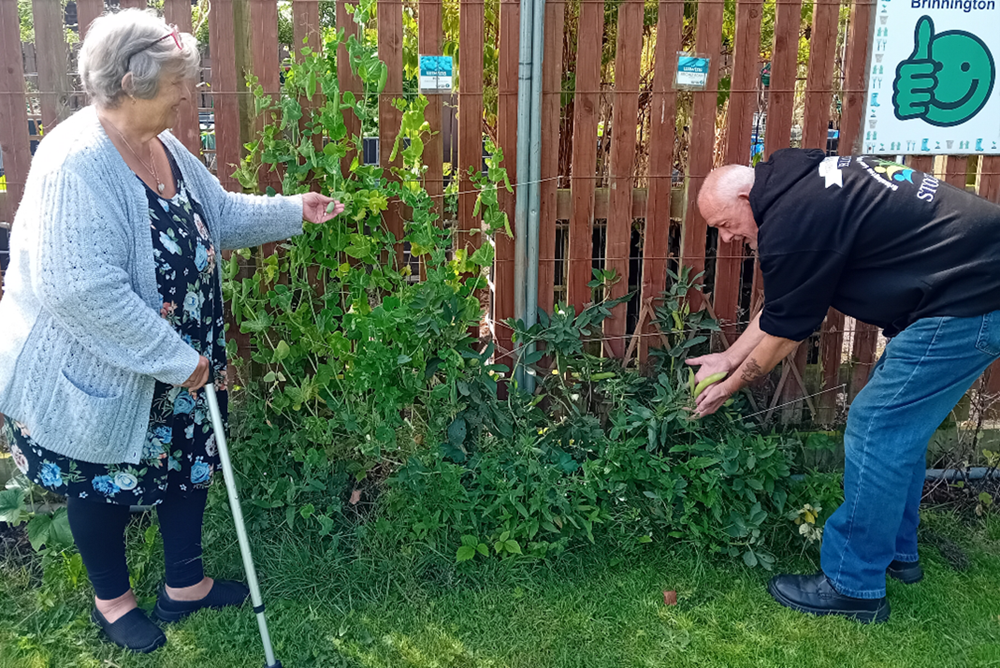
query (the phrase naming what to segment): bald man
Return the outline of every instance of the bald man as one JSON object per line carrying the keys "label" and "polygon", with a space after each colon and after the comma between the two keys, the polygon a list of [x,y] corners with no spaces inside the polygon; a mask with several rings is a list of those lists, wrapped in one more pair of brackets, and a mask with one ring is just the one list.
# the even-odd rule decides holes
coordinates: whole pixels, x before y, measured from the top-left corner
{"label": "bald man", "polygon": [[917,551],[917,529],[929,438],[976,379],[1000,353],[1000,207],[918,171],[871,156],[828,157],[820,150],[786,149],[754,168],[733,165],[719,168],[708,177],[698,197],[698,208],[723,241],[742,240],[758,251],[764,286],[764,307],[729,351],[687,360],[699,367],[698,380],[723,370],[730,375],[698,396],[697,415],[713,414],[732,394],[766,373],[819,327],[831,306],[851,317],[879,326],[890,339],[867,384],[851,404],[845,434],[845,500],[824,526],[820,572],[813,575],[780,575],[769,581],[768,590],[781,605],[803,612],[840,615],[864,622],[881,622],[889,618],[886,575],[911,584],[923,578]]}

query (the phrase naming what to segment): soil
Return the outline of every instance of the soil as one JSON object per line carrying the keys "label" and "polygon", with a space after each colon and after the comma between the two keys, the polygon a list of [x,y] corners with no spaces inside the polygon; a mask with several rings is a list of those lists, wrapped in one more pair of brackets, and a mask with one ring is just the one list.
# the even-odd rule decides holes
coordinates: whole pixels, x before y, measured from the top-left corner
{"label": "soil", "polygon": [[0,565],[27,566],[35,560],[35,553],[28,539],[24,525],[13,526],[0,521]]}

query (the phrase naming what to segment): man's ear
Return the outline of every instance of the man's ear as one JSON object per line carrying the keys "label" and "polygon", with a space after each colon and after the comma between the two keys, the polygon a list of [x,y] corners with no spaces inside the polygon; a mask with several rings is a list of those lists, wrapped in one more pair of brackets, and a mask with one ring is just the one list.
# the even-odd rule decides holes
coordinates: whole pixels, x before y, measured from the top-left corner
{"label": "man's ear", "polygon": [[134,92],[134,80],[133,73],[130,71],[125,74],[121,81],[121,85],[123,92],[130,97],[132,97]]}

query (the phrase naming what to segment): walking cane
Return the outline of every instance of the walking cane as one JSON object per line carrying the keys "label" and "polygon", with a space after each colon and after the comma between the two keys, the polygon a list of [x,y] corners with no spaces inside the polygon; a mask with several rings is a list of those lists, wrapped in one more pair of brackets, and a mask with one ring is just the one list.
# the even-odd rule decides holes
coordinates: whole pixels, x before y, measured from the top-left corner
{"label": "walking cane", "polygon": [[219,454],[242,557],[252,600],[263,644],[266,661],[265,668],[281,668],[281,663],[275,660],[264,612],[265,608],[261,595],[236,487],[234,474],[227,445],[222,417],[217,398],[214,385],[209,382],[205,387]]}

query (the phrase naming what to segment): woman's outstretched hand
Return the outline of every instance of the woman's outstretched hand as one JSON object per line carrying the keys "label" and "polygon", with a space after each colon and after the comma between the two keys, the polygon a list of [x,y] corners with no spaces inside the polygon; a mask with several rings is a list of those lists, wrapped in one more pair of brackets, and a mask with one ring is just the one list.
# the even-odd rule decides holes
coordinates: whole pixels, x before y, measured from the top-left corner
{"label": "woman's outstretched hand", "polygon": [[303,219],[314,224],[321,224],[326,222],[335,217],[344,211],[344,205],[340,202],[336,200],[314,192],[310,192],[302,195],[303,208]]}

